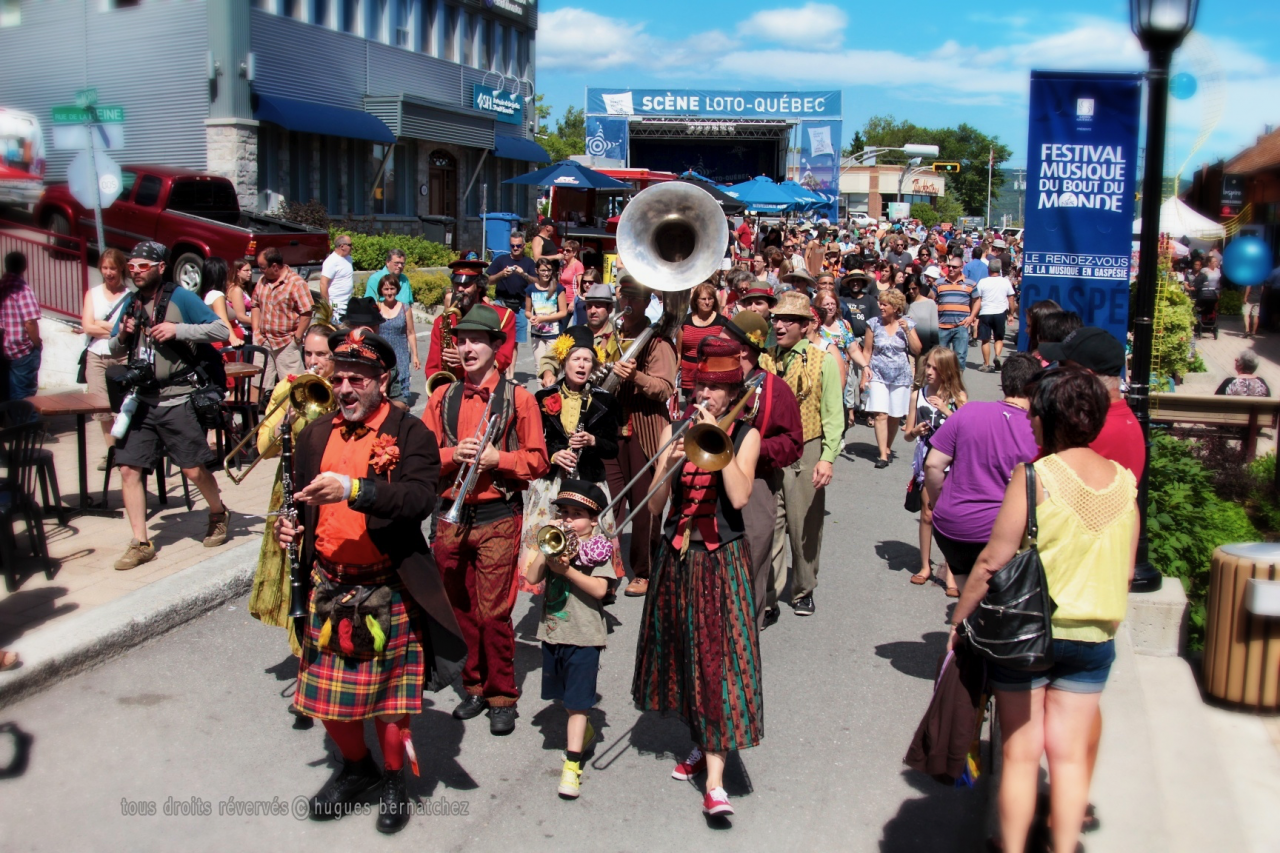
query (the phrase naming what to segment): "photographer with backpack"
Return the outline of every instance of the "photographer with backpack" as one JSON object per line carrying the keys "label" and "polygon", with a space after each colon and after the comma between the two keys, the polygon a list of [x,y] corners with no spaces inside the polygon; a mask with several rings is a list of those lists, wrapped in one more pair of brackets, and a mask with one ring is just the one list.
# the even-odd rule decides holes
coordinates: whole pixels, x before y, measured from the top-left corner
{"label": "photographer with backpack", "polygon": [[221,499],[218,485],[205,466],[215,456],[208,446],[206,432],[217,417],[218,404],[226,384],[220,356],[209,344],[228,341],[231,330],[198,296],[171,282],[162,283],[168,249],[157,242],[143,241],[134,247],[126,267],[138,291],[126,298],[108,345],[113,356],[127,355],[126,363],[107,370],[107,385],[113,411],[121,412],[112,431],[117,440],[115,463],[120,467],[125,507],[134,537],[122,558],[115,563],[116,570],[126,571],[154,559],[157,552],[146,531],[146,504],[143,476],[160,463],[165,450],[205,498],[210,510],[204,547],[218,547],[228,538],[229,513]]}

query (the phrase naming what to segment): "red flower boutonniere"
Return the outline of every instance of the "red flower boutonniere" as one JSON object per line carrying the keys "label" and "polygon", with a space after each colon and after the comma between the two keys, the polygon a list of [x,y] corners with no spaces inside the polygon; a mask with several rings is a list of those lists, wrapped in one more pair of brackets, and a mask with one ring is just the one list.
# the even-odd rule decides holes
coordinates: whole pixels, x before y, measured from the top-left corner
{"label": "red flower boutonniere", "polygon": [[400,450],[395,444],[395,439],[389,434],[378,435],[374,440],[370,458],[370,462],[377,473],[384,474],[395,468],[400,459]]}
{"label": "red flower boutonniere", "polygon": [[297,374],[287,374],[286,381],[290,383],[294,382],[297,378]]}
{"label": "red flower boutonniere", "polygon": [[554,393],[543,400],[543,411],[552,416],[558,415],[562,411],[563,403],[562,396],[558,393]]}

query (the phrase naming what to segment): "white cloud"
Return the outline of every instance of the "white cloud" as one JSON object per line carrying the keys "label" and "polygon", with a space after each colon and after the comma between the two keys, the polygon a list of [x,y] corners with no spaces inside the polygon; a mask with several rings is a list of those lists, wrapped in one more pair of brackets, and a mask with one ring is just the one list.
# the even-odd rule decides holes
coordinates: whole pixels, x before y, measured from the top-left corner
{"label": "white cloud", "polygon": [[737,31],[740,36],[748,39],[800,47],[816,44],[840,44],[843,40],[843,31],[848,22],[848,16],[843,10],[833,5],[810,2],[798,8],[788,8],[759,11],[738,25]]}
{"label": "white cloud", "polygon": [[696,34],[678,41],[660,39],[645,32],[645,24],[606,17],[585,9],[566,7],[541,15],[537,38],[539,68],[544,69],[568,69],[578,71],[597,71],[637,64],[653,74],[669,68],[684,73],[698,66],[707,67],[706,57],[730,49],[735,42],[719,30]]}

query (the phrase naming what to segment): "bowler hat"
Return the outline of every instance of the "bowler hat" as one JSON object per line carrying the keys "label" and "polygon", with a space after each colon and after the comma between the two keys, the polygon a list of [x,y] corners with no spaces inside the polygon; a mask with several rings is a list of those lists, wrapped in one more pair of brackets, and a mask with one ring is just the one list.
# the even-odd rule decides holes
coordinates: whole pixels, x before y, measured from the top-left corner
{"label": "bowler hat", "polygon": [[364,326],[379,327],[384,319],[377,305],[377,301],[371,297],[356,297],[349,300],[346,313],[343,322],[347,327]]}

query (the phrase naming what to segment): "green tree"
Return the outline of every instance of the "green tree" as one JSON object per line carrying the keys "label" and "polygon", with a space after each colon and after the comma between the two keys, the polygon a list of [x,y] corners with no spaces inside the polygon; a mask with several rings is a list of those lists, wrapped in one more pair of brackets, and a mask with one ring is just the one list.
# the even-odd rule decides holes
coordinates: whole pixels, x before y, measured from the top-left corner
{"label": "green tree", "polygon": [[561,117],[556,123],[554,132],[550,130],[549,123],[552,113],[552,107],[543,103],[543,95],[538,95],[535,101],[535,107],[540,129],[546,128],[537,135],[537,140],[550,155],[552,162],[563,160],[572,155],[580,155],[585,153],[585,114],[582,109],[569,106]]}
{"label": "green tree", "polygon": [[[939,149],[938,162],[960,162],[961,173],[946,175],[947,192],[959,202],[963,209],[962,215],[986,215],[988,157],[994,151],[995,167],[992,177],[992,198],[997,197],[1005,179],[998,166],[1010,158],[1012,151],[995,136],[989,136],[966,124],[951,128],[924,128],[905,120],[898,120],[891,116],[872,116],[860,133],[867,146],[884,147],[902,147],[909,143],[938,145]],[[878,156],[880,164],[906,164],[907,158],[904,152],[890,151]]]}
{"label": "green tree", "polygon": [[960,217],[966,215],[964,206],[952,193],[950,189],[945,194],[938,198],[934,206],[934,210],[940,222],[946,222],[957,223]]}
{"label": "green tree", "polygon": [[927,228],[931,228],[941,221],[938,216],[932,205],[926,202],[916,202],[911,205],[910,214],[913,219],[918,219]]}

